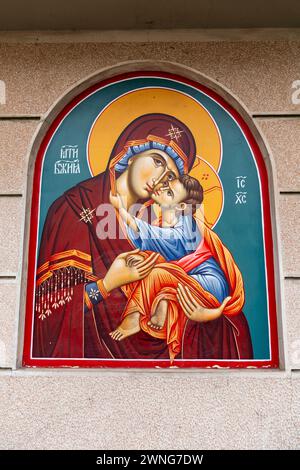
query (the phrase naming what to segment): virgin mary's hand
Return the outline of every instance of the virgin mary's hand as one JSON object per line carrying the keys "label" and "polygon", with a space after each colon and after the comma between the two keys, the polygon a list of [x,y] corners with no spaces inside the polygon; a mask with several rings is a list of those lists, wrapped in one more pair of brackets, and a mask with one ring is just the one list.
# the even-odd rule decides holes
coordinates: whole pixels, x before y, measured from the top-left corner
{"label": "virgin mary's hand", "polygon": [[121,254],[116,257],[106,274],[103,280],[104,286],[108,292],[123,285],[140,280],[147,276],[154,266],[159,256],[159,253],[153,253],[147,258],[140,261],[135,264],[131,265],[127,265],[126,260],[127,256],[138,254],[140,250],[137,249],[132,251]]}
{"label": "virgin mary's hand", "polygon": [[178,284],[177,293],[177,298],[179,303],[188,319],[198,322],[205,322],[213,320],[219,318],[222,314],[225,308],[231,297],[226,297],[222,303],[218,308],[214,308],[210,309],[202,306],[193,295],[187,287],[180,284]]}

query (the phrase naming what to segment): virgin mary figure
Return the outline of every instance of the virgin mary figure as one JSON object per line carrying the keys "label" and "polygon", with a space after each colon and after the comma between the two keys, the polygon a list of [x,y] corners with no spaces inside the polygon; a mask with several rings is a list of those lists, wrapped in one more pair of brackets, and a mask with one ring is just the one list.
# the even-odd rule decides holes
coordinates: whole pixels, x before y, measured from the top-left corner
{"label": "virgin mary figure", "polygon": [[[97,209],[103,204],[109,204],[111,192],[125,195],[128,207],[136,203],[145,203],[146,211],[151,211],[151,195],[160,181],[187,173],[192,168],[195,157],[195,142],[190,130],[175,117],[163,114],[148,114],[140,117],[129,124],[119,137],[111,153],[106,170],[102,173],[83,182],[68,190],[53,203],[48,212],[42,235],[38,258],[33,346],[33,357],[60,358],[135,359],[169,359],[168,345],[165,340],[148,334],[144,329],[120,342],[112,340],[110,332],[117,328],[121,315],[127,305],[126,285],[142,279],[147,279],[155,265],[156,255],[152,254],[138,266],[130,267],[125,262],[127,254],[135,248],[123,229],[116,211],[110,221],[116,228],[116,238],[99,236],[99,225],[103,217]],[[227,278],[231,299],[220,318],[207,322],[187,321],[182,339],[182,348],[176,359],[252,359],[251,338],[246,318],[242,312],[244,293],[241,277],[232,257],[222,242],[213,232],[206,228],[203,233],[206,244]],[[172,140],[169,131],[176,128],[181,139]],[[185,261],[192,264],[192,257]]]}

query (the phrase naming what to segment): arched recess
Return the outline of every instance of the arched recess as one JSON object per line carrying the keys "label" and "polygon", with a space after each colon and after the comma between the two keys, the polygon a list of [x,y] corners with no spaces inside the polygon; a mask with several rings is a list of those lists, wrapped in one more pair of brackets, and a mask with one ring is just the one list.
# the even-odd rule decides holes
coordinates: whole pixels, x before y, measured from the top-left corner
{"label": "arched recess", "polygon": [[[71,366],[94,367],[167,367],[174,365],[181,367],[241,367],[279,367],[278,324],[281,332],[280,269],[279,265],[274,186],[274,178],[270,156],[262,137],[247,110],[231,93],[212,80],[193,70],[175,63],[142,61],[125,63],[101,71],[78,84],[55,103],[44,118],[35,136],[29,158],[26,208],[31,207],[31,212],[26,214],[25,227],[21,296],[21,322],[19,348],[21,365],[28,367],[49,367]],[[182,99],[180,105],[170,97],[155,94],[154,99],[160,98],[165,105],[157,105],[158,111],[173,116],[182,123],[185,115],[194,132],[198,117],[206,130],[201,137],[201,129],[196,141],[196,152],[201,153],[199,162],[205,166],[201,175],[201,182],[205,190],[205,175],[214,175],[222,195],[218,211],[209,225],[219,236],[232,254],[242,274],[246,301],[243,307],[248,325],[239,325],[239,315],[235,309],[223,316],[232,328],[229,337],[215,336],[214,341],[235,342],[236,357],[226,350],[195,353],[192,346],[183,344],[192,321],[188,320],[184,327],[179,357],[172,363],[164,355],[160,358],[137,354],[135,349],[124,352],[107,345],[107,335],[100,340],[108,354],[93,357],[93,353],[83,350],[89,338],[85,329],[86,315],[82,312],[80,332],[84,340],[74,354],[69,343],[65,350],[60,346],[49,355],[49,348],[43,355],[34,353],[33,346],[34,329],[37,321],[34,316],[34,297],[37,293],[37,280],[38,270],[46,267],[37,265],[39,237],[41,241],[47,211],[58,195],[52,197],[41,217],[41,179],[45,155],[58,130],[67,117],[90,97],[119,83],[135,85],[108,99],[106,105],[100,104],[90,123],[90,131],[86,139],[88,144],[81,151],[86,167],[92,175],[97,175],[97,161],[90,156],[97,146],[97,137],[91,142],[93,134],[109,129],[107,125],[94,131],[101,115],[123,96],[135,90],[158,88],[179,93],[198,103],[205,117]],[[261,224],[256,228],[262,235],[260,248],[251,252],[248,230],[253,234],[256,229],[250,228],[254,213],[258,218],[261,213]],[[249,169],[251,175],[241,174],[243,158],[239,154],[239,149],[246,153],[246,146],[256,172],[257,182]],[[114,118],[112,125],[122,119],[127,108],[136,120],[131,104],[125,103],[111,113]],[[248,357],[249,352],[243,352],[243,342],[238,343],[249,326],[253,352],[253,357]],[[56,269],[52,259],[57,253],[49,251],[49,258],[46,273],[51,278]],[[81,284],[86,285],[101,277],[95,270],[91,260],[91,272],[96,278],[83,277]],[[96,325],[96,333],[99,340],[99,327],[95,311],[97,307],[93,307],[93,321]],[[239,209],[234,217],[236,222],[231,225],[225,221],[232,220],[233,209]],[[45,302],[44,317],[43,325],[48,319],[47,306]],[[47,191],[56,187],[55,180],[51,181]],[[280,352],[280,367],[284,366],[283,353]],[[236,153],[232,163],[229,158],[231,150]],[[146,104],[147,113],[153,113],[152,106]],[[63,258],[69,268],[74,261]],[[139,110],[143,105],[143,95],[138,102]],[[171,140],[177,141],[173,126]],[[197,323],[199,338],[204,334]],[[214,151],[209,150],[210,139],[214,146]],[[264,306],[257,299],[265,297]],[[44,182],[49,178],[49,174],[44,173]],[[210,202],[210,211],[214,209],[214,203]],[[45,336],[41,332],[38,342]],[[256,259],[252,257],[253,253],[259,254]],[[52,295],[48,288],[46,296]],[[259,323],[264,314],[264,323]],[[105,149],[107,154],[113,149]],[[249,256],[244,255],[249,248]],[[216,142],[219,135],[219,148]],[[250,205],[249,213],[244,214]],[[58,255],[63,256],[60,248]],[[172,102],[175,108],[172,114]],[[258,277],[258,282],[251,282]],[[74,185],[69,184],[65,190]],[[75,184],[81,181],[76,178]],[[108,138],[106,147],[110,145]],[[84,252],[83,256],[91,254]]]}

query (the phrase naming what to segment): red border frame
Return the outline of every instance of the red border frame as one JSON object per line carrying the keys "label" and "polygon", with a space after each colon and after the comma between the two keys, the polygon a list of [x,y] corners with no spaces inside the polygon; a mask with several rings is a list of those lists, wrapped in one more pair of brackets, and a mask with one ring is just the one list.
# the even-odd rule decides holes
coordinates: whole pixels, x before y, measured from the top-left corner
{"label": "red border frame", "polygon": [[39,192],[42,162],[46,148],[54,133],[65,116],[83,99],[93,92],[109,84],[129,78],[144,77],[157,77],[173,79],[194,87],[208,95],[228,111],[231,116],[236,120],[243,131],[255,156],[261,182],[262,192],[262,202],[264,218],[264,236],[266,263],[268,276],[267,280],[269,299],[270,342],[271,360],[252,361],[242,360],[236,361],[208,360],[175,360],[173,368],[248,368],[279,368],[279,363],[275,287],[273,245],[271,221],[268,176],[263,157],[259,147],[248,126],[238,112],[219,95],[205,86],[181,76],[165,72],[144,71],[124,73],[102,81],[88,88],[70,101],[53,121],[44,138],[38,151],[35,163],[33,183],[30,222],[30,231],[28,261],[28,270],[23,361],[23,367],[69,367],[96,368],[102,367],[109,368],[169,368],[171,363],[167,360],[124,360],[114,359],[110,360],[70,359],[34,359],[30,357],[32,334],[35,266],[36,262],[37,228],[39,207]]}

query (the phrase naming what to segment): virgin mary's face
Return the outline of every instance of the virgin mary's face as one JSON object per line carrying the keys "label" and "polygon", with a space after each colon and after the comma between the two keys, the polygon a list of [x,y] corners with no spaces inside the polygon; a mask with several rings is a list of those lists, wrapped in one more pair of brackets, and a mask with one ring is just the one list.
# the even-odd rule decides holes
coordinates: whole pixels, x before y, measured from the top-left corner
{"label": "virgin mary's face", "polygon": [[154,188],[159,186],[164,181],[168,180],[170,181],[176,179],[179,175],[177,167],[172,158],[162,151],[155,149],[150,149],[131,158],[128,163],[128,185],[130,189],[137,197],[137,199],[143,199],[141,200],[149,199],[154,190]]}

